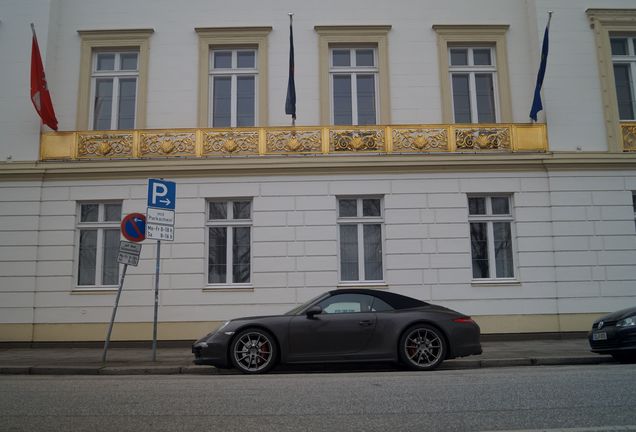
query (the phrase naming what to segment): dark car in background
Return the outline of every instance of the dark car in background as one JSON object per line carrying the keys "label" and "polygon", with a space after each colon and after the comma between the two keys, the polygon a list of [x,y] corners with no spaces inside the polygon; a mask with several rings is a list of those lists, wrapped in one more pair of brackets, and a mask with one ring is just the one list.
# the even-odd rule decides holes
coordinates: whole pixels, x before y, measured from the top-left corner
{"label": "dark car in background", "polygon": [[632,307],[614,312],[604,316],[594,322],[591,330],[588,335],[591,351],[600,354],[610,354],[617,360],[623,362],[636,362],[636,307]]}
{"label": "dark car in background", "polygon": [[230,320],[211,333],[195,342],[192,349],[195,356],[194,363],[211,365],[221,368],[234,367],[244,373],[265,373],[277,364],[347,362],[400,362],[413,370],[432,370],[448,359],[482,353],[479,327],[470,317],[453,310],[387,291],[367,289],[340,289],[325,293],[293,309],[284,315],[241,318]]}

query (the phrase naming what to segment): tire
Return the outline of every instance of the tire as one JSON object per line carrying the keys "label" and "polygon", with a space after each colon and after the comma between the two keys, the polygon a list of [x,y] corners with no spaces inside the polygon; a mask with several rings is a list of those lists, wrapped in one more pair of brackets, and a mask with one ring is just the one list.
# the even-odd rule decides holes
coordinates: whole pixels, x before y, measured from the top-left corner
{"label": "tire", "polygon": [[435,327],[424,324],[418,324],[409,328],[405,331],[400,339],[399,346],[399,356],[403,363],[410,369],[423,371],[434,370],[441,364],[446,357],[447,351],[447,345],[444,337],[441,331]]}
{"label": "tire", "polygon": [[636,363],[636,352],[616,352],[611,354],[614,359],[619,362],[625,364],[631,364]]}
{"label": "tire", "polygon": [[256,328],[249,328],[240,332],[234,339],[230,347],[230,356],[232,363],[236,369],[245,374],[259,374],[268,372],[277,362],[278,354],[278,349],[273,337],[270,333],[264,330]]}

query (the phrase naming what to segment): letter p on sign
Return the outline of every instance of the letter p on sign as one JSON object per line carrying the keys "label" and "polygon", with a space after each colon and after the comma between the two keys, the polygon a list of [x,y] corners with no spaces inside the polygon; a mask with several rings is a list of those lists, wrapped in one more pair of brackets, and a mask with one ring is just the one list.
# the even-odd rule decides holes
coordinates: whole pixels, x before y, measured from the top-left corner
{"label": "letter p on sign", "polygon": [[176,192],[176,183],[171,181],[160,179],[149,179],[148,184],[148,200],[147,207],[175,210]]}

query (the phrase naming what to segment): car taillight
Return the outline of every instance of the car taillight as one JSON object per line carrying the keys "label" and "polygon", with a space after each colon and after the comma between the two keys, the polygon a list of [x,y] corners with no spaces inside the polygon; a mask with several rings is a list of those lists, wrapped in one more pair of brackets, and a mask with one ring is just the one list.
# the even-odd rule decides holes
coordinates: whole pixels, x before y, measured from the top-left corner
{"label": "car taillight", "polygon": [[453,319],[453,322],[460,323],[474,323],[473,319],[472,318],[468,316],[464,316],[459,318]]}

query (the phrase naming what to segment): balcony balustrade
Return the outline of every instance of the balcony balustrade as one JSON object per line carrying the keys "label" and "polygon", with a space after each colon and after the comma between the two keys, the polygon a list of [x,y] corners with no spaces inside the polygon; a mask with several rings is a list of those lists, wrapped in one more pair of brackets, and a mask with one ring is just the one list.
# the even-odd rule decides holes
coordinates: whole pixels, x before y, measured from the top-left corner
{"label": "balcony balustrade", "polygon": [[217,129],[211,128],[179,129],[153,129],[135,130],[46,132],[41,135],[40,157],[41,161],[56,160],[107,160],[173,158],[202,158],[239,156],[258,157],[277,155],[306,155],[371,154],[387,155],[394,154],[477,153],[544,152],[548,151],[546,124],[461,124],[448,125],[337,126],[319,127],[270,127]]}

